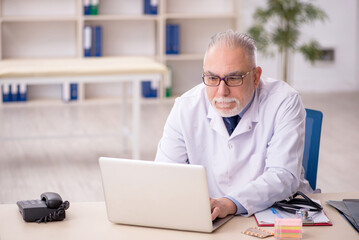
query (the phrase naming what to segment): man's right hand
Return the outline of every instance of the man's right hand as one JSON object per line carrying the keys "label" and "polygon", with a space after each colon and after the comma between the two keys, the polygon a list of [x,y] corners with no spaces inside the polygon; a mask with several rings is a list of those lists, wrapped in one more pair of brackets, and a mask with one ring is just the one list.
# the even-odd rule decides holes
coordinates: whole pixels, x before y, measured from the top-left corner
{"label": "man's right hand", "polygon": [[227,215],[234,214],[236,213],[237,209],[236,204],[235,206],[234,202],[227,198],[221,198],[213,199],[215,198],[210,198],[210,202],[212,214],[212,221],[216,219],[217,217],[222,218],[226,217]]}

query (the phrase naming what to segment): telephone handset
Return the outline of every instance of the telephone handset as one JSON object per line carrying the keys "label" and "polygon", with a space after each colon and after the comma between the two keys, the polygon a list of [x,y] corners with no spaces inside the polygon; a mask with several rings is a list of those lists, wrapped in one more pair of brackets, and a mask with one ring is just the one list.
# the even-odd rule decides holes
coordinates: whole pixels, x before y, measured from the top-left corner
{"label": "telephone handset", "polygon": [[37,223],[43,222],[60,221],[65,219],[65,212],[69,207],[69,201],[63,201],[59,194],[52,192],[47,192],[40,195],[41,200],[30,200],[18,201],[17,204],[19,208],[20,213],[22,214],[23,218],[26,222],[39,222]]}

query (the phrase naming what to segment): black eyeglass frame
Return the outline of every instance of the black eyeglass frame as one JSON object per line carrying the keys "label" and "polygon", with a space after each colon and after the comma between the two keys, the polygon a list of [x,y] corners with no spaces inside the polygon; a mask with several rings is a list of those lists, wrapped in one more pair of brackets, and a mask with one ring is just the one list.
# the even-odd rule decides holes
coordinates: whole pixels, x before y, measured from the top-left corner
{"label": "black eyeglass frame", "polygon": [[[226,76],[222,78],[218,76],[214,75],[204,75],[206,74],[202,73],[202,78],[203,82],[206,86],[215,87],[219,86],[222,80],[223,81],[224,81],[227,86],[230,87],[234,87],[243,85],[244,78],[252,71],[256,68],[253,68],[253,69],[242,75],[232,75]],[[218,84],[214,85],[210,85],[205,82],[205,77],[211,77],[209,76],[218,78],[219,80]],[[232,77],[237,77],[241,79],[241,80],[240,84],[230,85],[228,83],[228,78],[234,78]]]}

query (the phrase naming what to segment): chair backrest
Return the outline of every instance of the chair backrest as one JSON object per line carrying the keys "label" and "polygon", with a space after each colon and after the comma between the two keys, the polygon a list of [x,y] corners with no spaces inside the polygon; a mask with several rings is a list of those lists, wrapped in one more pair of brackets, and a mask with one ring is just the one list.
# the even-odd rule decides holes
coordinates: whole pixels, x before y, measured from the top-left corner
{"label": "chair backrest", "polygon": [[305,170],[305,177],[309,182],[311,187],[315,190],[316,188],[317,172],[318,166],[318,162],[320,143],[321,131],[323,114],[319,111],[308,109],[306,109],[305,137],[304,153],[303,158],[303,166]]}

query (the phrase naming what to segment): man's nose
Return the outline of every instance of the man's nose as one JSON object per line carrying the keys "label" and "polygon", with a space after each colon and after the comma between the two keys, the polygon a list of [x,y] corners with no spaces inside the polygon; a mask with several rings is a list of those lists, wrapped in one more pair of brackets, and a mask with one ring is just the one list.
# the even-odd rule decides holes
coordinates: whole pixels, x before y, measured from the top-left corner
{"label": "man's nose", "polygon": [[221,80],[223,81],[220,81],[220,83],[218,87],[218,92],[217,92],[219,96],[225,96],[229,95],[230,89],[229,91],[229,87],[226,85],[225,81]]}

